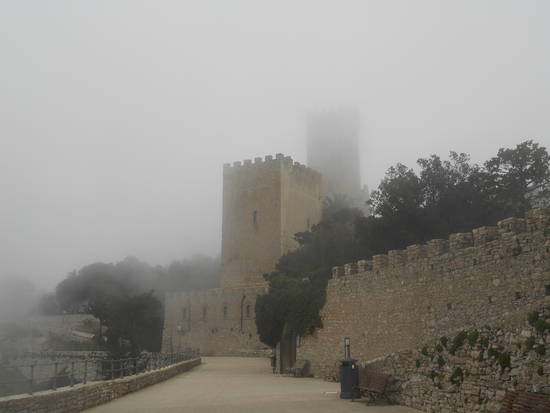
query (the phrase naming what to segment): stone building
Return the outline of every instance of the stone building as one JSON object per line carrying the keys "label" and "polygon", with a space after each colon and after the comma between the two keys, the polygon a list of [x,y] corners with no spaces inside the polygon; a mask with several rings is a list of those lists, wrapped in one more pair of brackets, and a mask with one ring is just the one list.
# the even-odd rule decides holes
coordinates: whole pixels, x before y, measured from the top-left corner
{"label": "stone building", "polygon": [[361,168],[360,159],[361,147],[359,114],[357,110],[344,108],[336,110],[317,112],[309,116],[307,127],[307,165],[323,174],[326,195],[330,197],[344,196],[351,202],[353,206],[362,209],[366,214],[368,210],[365,203],[368,199],[368,189],[361,186]]}
{"label": "stone building", "polygon": [[323,186],[320,174],[278,153],[275,158],[271,156],[224,165],[223,176],[222,272],[221,287],[204,291],[168,293],[165,298],[165,323],[163,335],[163,351],[172,351],[187,347],[198,347],[203,354],[218,355],[243,355],[260,354],[267,349],[258,339],[254,313],[256,297],[266,291],[267,285],[262,275],[273,271],[279,258],[299,245],[294,239],[294,233],[305,231],[320,221],[322,212]]}

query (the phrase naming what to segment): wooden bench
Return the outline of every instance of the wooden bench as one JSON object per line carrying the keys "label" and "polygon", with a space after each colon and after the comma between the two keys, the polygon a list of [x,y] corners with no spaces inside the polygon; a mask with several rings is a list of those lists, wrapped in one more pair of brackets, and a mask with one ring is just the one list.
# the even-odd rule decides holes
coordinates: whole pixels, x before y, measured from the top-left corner
{"label": "wooden bench", "polygon": [[378,396],[382,396],[389,402],[386,392],[388,385],[390,376],[389,375],[359,367],[358,376],[358,385],[353,388],[358,391],[361,396],[366,395],[371,401],[375,401]]}
{"label": "wooden bench", "polygon": [[550,413],[550,395],[540,393],[536,393],[516,391],[506,391],[502,406],[498,413]]}

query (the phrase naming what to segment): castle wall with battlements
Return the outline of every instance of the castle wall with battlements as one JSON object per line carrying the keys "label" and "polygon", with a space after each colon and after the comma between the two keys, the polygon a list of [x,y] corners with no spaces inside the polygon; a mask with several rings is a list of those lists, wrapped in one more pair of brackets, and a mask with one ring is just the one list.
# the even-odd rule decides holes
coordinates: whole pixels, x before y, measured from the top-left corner
{"label": "castle wall with battlements", "polygon": [[282,255],[298,247],[294,237],[297,232],[305,231],[320,221],[322,212],[323,192],[321,174],[281,154],[269,156],[223,166],[223,180],[222,277],[220,288],[196,292],[176,292],[167,294],[165,298],[165,316],[163,338],[163,351],[170,352],[189,347],[199,348],[204,355],[264,355],[270,350],[259,341],[255,321],[255,308],[256,298],[267,291],[267,284],[262,275],[274,271],[276,263]]}
{"label": "castle wall with battlements", "polygon": [[419,348],[422,344],[461,329],[472,329],[503,323],[524,322],[526,313],[550,303],[550,210],[531,210],[526,219],[507,219],[499,222],[498,226],[478,228],[469,233],[453,234],[446,240],[433,240],[424,245],[413,245],[404,250],[395,251],[373,257],[372,261],[362,261],[335,268],[327,289],[327,299],[322,311],[323,327],[313,335],[302,339],[296,358],[309,360],[314,375],[324,377],[336,377],[339,360],[343,357],[343,337],[350,337],[352,357],[364,362],[402,350]]}

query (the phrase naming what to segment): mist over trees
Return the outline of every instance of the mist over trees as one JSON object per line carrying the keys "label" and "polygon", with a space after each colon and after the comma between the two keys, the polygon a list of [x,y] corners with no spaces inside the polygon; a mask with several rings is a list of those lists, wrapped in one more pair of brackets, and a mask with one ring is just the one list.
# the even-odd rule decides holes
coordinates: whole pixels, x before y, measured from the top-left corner
{"label": "mist over trees", "polygon": [[530,208],[550,206],[550,157],[546,149],[530,139],[510,149],[500,149],[497,154],[482,165],[472,164],[469,155],[452,152],[446,161],[435,155],[418,160],[419,172],[401,164],[391,167],[377,189],[372,192],[369,204],[373,215],[365,217],[360,211],[349,207],[344,197],[337,197],[326,202],[322,221],[308,232],[295,234],[300,247],[280,259],[274,272],[265,276],[270,286],[268,294],[258,297],[256,305],[256,322],[261,341],[273,348],[280,339],[285,324],[296,335],[310,334],[322,325],[320,313],[325,300],[325,291],[332,267],[382,254],[436,238],[445,238],[452,233],[468,231],[479,226],[492,225],[507,217],[522,217]]}
{"label": "mist over trees", "polygon": [[485,225],[494,225],[500,220],[510,217],[523,217],[529,209],[547,205],[550,198],[550,157],[546,149],[530,139],[510,149],[499,149],[498,154],[481,165],[472,164],[468,155],[451,152],[448,160],[443,160],[436,155],[418,160],[419,172],[400,164],[390,168],[376,191],[372,192],[370,203],[374,215],[357,220],[357,232],[365,258],[394,249],[401,249],[413,244],[422,243],[435,238],[444,238],[452,233],[463,232]]}
{"label": "mist over trees", "polygon": [[166,267],[150,265],[134,257],[128,257],[118,263],[93,263],[71,273],[56,286],[55,292],[42,295],[34,311],[44,315],[79,313],[91,313],[101,322],[95,339],[115,356],[143,351],[160,351],[163,320],[163,303],[165,293],[169,291],[188,291],[208,289],[219,285],[220,267],[219,260],[203,256],[196,256],[190,259],[175,261]]}

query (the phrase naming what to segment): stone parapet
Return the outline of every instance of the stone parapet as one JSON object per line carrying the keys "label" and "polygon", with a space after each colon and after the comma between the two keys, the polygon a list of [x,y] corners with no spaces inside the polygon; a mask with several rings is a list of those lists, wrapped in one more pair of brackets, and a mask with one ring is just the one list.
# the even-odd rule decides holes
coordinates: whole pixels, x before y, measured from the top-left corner
{"label": "stone parapet", "polygon": [[0,413],[76,413],[108,402],[151,385],[161,382],[193,368],[201,363],[201,358],[189,360],[158,370],[120,379],[82,384],[60,389],[36,393],[32,395],[23,395],[0,398]]}
{"label": "stone parapet", "polygon": [[[349,263],[339,267],[334,267],[332,273],[334,278],[361,273],[370,270],[379,271],[387,268],[403,266],[409,263],[413,263],[420,259],[428,259],[446,254],[461,254],[470,247],[479,247],[483,249],[485,244],[491,243],[491,249],[499,249],[510,254],[515,253],[509,243],[516,239],[515,236],[527,235],[539,231],[550,231],[550,208],[532,210],[528,212],[527,219],[515,218],[508,218],[498,222],[497,226],[486,226],[474,229],[470,232],[450,234],[448,240],[440,239],[429,240],[425,245],[414,244],[403,250],[392,250],[385,254],[375,255],[370,266],[368,260],[360,260],[361,264],[355,263]],[[471,255],[476,255],[476,250],[470,250]]]}

